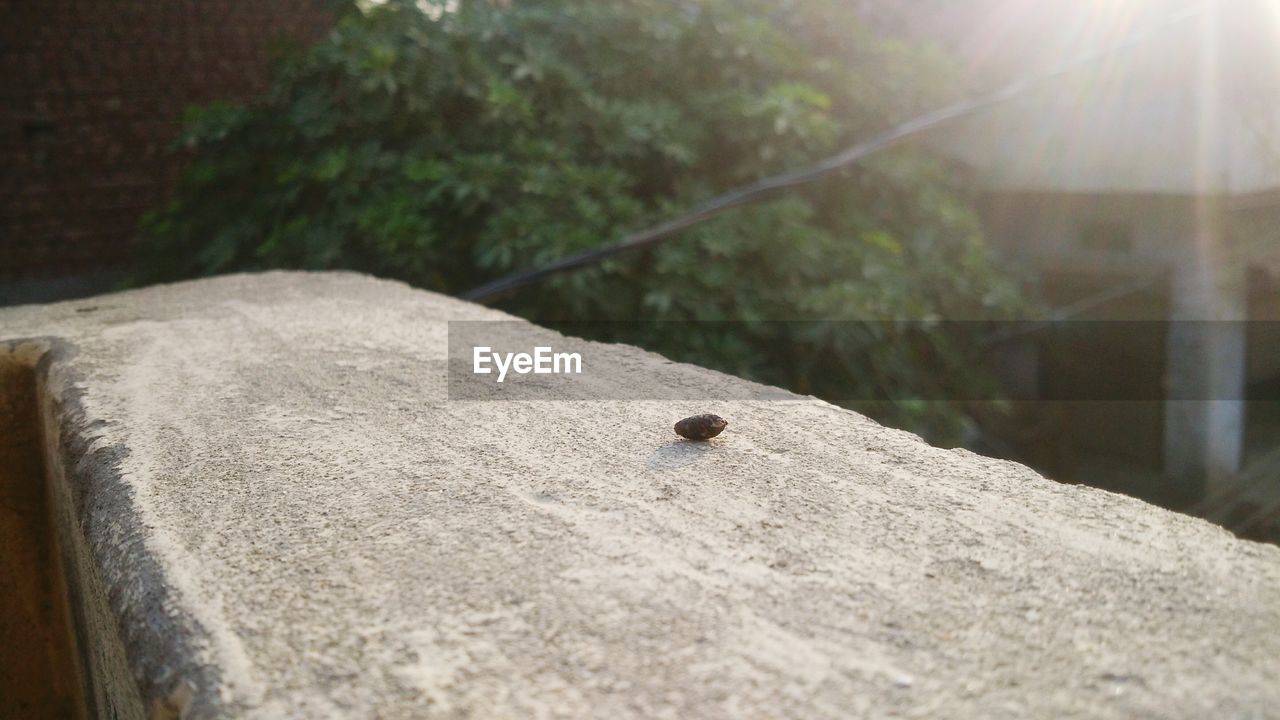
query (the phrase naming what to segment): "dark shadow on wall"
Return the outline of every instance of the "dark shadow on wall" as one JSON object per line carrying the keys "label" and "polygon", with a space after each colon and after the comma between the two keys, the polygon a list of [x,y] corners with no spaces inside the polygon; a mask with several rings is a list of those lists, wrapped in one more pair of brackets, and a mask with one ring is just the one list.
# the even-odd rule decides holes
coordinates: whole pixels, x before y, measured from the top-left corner
{"label": "dark shadow on wall", "polygon": [[87,712],[64,571],[57,544],[38,413],[34,365],[38,352],[31,346],[18,346],[16,352],[6,353],[0,345],[0,718],[87,718]]}

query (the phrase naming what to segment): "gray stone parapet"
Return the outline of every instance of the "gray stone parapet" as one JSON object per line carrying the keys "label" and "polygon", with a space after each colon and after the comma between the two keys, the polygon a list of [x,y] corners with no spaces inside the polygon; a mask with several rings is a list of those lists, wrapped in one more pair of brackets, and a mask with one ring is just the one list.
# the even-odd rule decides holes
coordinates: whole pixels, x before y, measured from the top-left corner
{"label": "gray stone parapet", "polygon": [[[593,393],[573,400],[451,400],[447,394],[448,321],[514,318],[446,297],[354,274],[271,273],[188,282],[58,304],[0,309],[0,357],[30,365],[43,428],[45,480],[71,599],[76,651],[89,713],[97,717],[622,718],[1064,717],[1259,718],[1280,715],[1280,548],[1242,541],[1207,523],[1104,491],[1052,482],[1019,465],[935,447],[852,412],[625,347],[587,344]],[[728,430],[705,444],[681,440],[671,430],[678,419],[709,411],[729,419]],[[707,400],[634,400],[636,383],[686,384]]]}

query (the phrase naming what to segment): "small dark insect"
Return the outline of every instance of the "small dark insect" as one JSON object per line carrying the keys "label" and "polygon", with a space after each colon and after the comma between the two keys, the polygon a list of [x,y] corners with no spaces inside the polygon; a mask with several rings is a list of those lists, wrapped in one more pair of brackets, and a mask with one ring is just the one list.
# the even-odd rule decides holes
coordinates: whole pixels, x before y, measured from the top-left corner
{"label": "small dark insect", "polygon": [[726,420],[714,414],[703,414],[685,418],[676,423],[674,427],[676,433],[685,438],[692,440],[707,440],[720,434],[729,425]]}

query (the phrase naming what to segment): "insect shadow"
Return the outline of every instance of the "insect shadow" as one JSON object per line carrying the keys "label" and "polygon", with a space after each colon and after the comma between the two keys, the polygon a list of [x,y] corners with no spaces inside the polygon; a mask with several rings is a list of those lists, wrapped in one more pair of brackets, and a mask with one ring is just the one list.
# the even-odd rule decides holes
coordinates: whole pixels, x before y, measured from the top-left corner
{"label": "insect shadow", "polygon": [[714,444],[706,441],[693,441],[682,439],[678,439],[656,449],[647,459],[647,467],[651,470],[672,470],[687,466],[696,462],[704,455],[714,450]]}

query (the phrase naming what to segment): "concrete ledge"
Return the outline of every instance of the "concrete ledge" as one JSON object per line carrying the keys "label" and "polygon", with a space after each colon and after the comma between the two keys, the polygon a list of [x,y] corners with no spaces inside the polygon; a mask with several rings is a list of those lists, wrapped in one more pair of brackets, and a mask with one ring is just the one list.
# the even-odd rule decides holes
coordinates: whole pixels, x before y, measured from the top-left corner
{"label": "concrete ledge", "polygon": [[[448,298],[352,274],[274,273],[220,278],[53,305],[0,309],[0,340],[43,339],[37,377],[51,465],[64,480],[71,579],[86,608],[79,620],[98,717],[177,717],[1031,717],[1273,717],[1280,697],[1280,549],[1236,540],[1214,526],[1111,493],[1052,483],[1019,466],[935,448],[850,412],[619,346],[593,346],[613,370],[596,383],[700,383],[720,404],[669,401],[449,402],[445,389],[447,321],[512,318]],[[677,442],[670,425],[684,415],[711,411],[730,418],[730,430],[708,445]]]}

